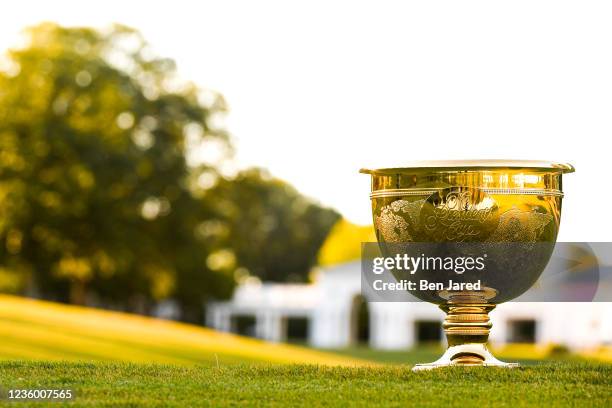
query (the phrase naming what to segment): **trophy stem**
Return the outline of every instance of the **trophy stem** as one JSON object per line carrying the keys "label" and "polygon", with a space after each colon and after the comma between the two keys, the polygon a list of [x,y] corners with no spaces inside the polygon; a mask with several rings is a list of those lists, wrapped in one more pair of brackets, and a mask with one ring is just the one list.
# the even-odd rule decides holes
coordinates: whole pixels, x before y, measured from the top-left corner
{"label": "trophy stem", "polygon": [[447,339],[449,347],[455,346],[468,343],[473,344],[486,344],[492,325],[488,313],[494,309],[496,305],[486,304],[446,304],[439,307],[446,313],[446,317],[443,326]]}
{"label": "trophy stem", "polygon": [[448,348],[442,357],[433,363],[423,364],[417,364],[412,371],[417,371],[449,366],[481,366],[518,367],[517,363],[506,363],[498,360],[491,354],[486,345],[492,325],[488,313],[494,309],[495,305],[488,303],[473,303],[474,299],[464,295],[450,297],[449,302],[439,307],[447,314],[443,326],[447,338]]}

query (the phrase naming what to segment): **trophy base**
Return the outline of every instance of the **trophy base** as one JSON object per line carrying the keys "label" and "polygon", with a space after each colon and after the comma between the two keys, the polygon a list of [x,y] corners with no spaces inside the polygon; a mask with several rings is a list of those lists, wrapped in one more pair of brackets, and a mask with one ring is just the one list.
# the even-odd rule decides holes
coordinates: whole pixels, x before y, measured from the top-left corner
{"label": "trophy base", "polygon": [[488,350],[484,344],[474,343],[470,344],[465,344],[449,347],[443,355],[439,359],[432,363],[420,364],[415,365],[411,370],[415,372],[445,367],[497,367],[514,368],[519,367],[519,363],[507,363],[496,359]]}

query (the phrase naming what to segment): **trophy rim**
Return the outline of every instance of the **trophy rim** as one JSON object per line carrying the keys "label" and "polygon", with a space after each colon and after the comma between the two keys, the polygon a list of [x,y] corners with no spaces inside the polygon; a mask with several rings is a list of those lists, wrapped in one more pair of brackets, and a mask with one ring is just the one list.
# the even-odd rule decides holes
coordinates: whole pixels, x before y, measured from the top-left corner
{"label": "trophy rim", "polygon": [[411,161],[399,166],[364,168],[360,168],[360,173],[375,175],[378,174],[390,174],[407,173],[441,171],[470,171],[523,169],[531,171],[563,174],[575,172],[575,168],[571,164],[566,163],[532,160],[478,160],[444,160],[422,161]]}

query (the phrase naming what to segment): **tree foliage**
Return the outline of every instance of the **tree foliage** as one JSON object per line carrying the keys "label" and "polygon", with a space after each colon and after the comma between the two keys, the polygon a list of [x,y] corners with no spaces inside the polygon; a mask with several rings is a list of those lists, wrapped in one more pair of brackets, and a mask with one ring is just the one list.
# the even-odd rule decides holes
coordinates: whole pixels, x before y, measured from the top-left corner
{"label": "tree foliage", "polygon": [[[227,144],[226,134],[209,126],[210,117],[224,109],[223,100],[217,94],[209,107],[199,104],[197,87],[187,83],[177,83],[172,60],[151,57],[147,45],[137,32],[119,25],[107,32],[45,24],[28,30],[30,41],[27,47],[9,52],[10,71],[0,77],[0,235],[4,243],[1,256],[6,269],[29,275],[29,283],[40,293],[82,303],[88,286],[94,283],[101,296],[120,299],[135,295],[153,299],[163,298],[171,294],[175,277],[184,267],[210,275],[195,258],[185,261],[183,251],[190,249],[197,251],[185,225],[189,218],[209,217],[192,197],[186,180],[190,170],[185,157],[187,146],[210,138]],[[210,293],[227,295],[226,288]]]}
{"label": "tree foliage", "polygon": [[170,297],[178,299],[186,312],[197,318],[205,300],[230,296],[236,274],[248,271],[265,279],[284,280],[289,276],[303,278],[315,260],[316,251],[338,214],[308,201],[286,184],[266,177],[254,169],[231,179],[221,177],[215,167],[233,151],[226,132],[214,125],[227,108],[221,96],[179,79],[172,60],[156,57],[138,32],[119,25],[105,31],[83,28],[65,28],[52,24],[44,24],[28,29],[29,44],[9,52],[0,65],[0,261],[0,290],[23,291],[38,296],[77,303],[96,300],[101,304],[134,309]]}
{"label": "tree foliage", "polygon": [[302,195],[285,182],[271,177],[264,170],[252,169],[243,172],[230,181],[222,180],[216,188],[211,191],[214,196],[218,197],[216,201],[219,213],[222,213],[228,238],[244,271],[268,281],[304,281],[308,279],[308,273],[316,262],[318,252],[329,231],[340,217],[335,211],[322,207]]}

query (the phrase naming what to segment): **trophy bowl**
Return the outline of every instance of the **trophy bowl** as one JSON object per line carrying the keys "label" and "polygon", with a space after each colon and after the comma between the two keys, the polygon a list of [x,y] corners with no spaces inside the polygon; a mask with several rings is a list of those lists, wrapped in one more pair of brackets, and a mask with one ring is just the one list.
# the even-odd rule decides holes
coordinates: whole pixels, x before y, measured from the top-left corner
{"label": "trophy bowl", "polygon": [[[415,365],[414,371],[447,366],[486,366],[517,367],[517,363],[505,363],[498,360],[488,351],[486,345],[492,324],[487,314],[498,304],[514,299],[529,289],[537,280],[549,261],[556,239],[560,223],[562,193],[562,174],[574,172],[572,165],[535,161],[472,160],[468,161],[418,162],[402,167],[362,169],[361,173],[371,174],[371,198],[374,227],[382,255],[389,257],[406,254],[419,255],[421,244],[451,258],[477,252],[489,255],[486,268],[468,275],[483,284],[476,289],[443,290],[437,289],[419,291],[413,294],[422,300],[436,304],[446,313],[443,327],[449,346],[443,356],[433,363]],[[467,277],[451,271],[444,273],[435,273],[435,280],[439,281]]]}

